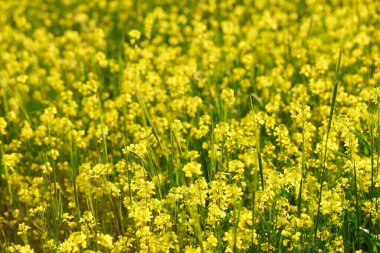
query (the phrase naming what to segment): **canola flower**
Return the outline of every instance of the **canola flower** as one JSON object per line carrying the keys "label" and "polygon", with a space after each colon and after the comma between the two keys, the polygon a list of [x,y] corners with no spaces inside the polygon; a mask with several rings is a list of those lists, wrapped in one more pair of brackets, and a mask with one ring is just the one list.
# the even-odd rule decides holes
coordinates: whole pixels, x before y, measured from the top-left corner
{"label": "canola flower", "polygon": [[208,0],[180,1],[166,0],[131,1],[107,0],[50,0],[14,1],[0,0],[0,156],[0,252],[202,252],[377,252],[380,247],[380,176],[379,172],[380,130],[380,2],[368,0],[228,0],[224,1]]}

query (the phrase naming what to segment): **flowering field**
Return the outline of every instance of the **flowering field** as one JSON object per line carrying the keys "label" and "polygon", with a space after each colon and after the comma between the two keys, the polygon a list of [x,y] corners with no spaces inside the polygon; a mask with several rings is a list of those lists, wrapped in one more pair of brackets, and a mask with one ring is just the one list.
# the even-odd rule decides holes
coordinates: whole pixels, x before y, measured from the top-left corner
{"label": "flowering field", "polygon": [[0,252],[149,252],[239,252],[380,252],[380,1],[370,0],[193,0],[189,1],[161,0],[0,0]]}

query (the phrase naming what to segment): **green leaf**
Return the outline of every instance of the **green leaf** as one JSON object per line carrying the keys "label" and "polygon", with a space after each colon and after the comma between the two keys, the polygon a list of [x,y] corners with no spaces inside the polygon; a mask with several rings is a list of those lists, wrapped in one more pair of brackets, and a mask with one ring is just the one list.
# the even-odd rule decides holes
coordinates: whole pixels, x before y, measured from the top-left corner
{"label": "green leaf", "polygon": [[351,157],[350,157],[347,155],[339,151],[331,149],[332,148],[328,148],[328,150],[329,150],[335,154],[336,156],[340,156],[345,158],[351,161]]}
{"label": "green leaf", "polygon": [[363,144],[369,148],[370,148],[370,146],[368,142],[367,142],[362,134],[353,129],[350,129],[350,132],[356,136],[359,140]]}

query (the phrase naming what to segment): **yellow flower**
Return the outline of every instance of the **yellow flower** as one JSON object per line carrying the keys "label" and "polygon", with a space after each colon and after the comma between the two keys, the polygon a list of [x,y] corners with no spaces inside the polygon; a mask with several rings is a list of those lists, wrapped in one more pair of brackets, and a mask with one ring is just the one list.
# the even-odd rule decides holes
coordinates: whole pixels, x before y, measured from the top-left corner
{"label": "yellow flower", "polygon": [[190,178],[194,176],[197,176],[202,175],[201,164],[200,164],[196,162],[190,162],[186,164],[185,164],[182,170],[184,171],[186,177]]}
{"label": "yellow flower", "polygon": [[223,92],[222,90],[221,96],[223,100],[227,105],[228,107],[232,107],[234,104],[235,103],[234,90],[230,89],[223,89]]}
{"label": "yellow flower", "polygon": [[110,234],[105,234],[99,233],[97,235],[97,243],[102,246],[108,249],[112,249],[113,247],[113,240],[112,236],[108,235]]}
{"label": "yellow flower", "polygon": [[0,132],[2,135],[6,135],[7,132],[6,131],[7,123],[3,117],[0,117]]}
{"label": "yellow flower", "polygon": [[141,32],[135,29],[131,30],[128,34],[131,38],[138,40],[140,37],[141,36]]}
{"label": "yellow flower", "polygon": [[130,38],[130,40],[132,45],[135,44],[136,41],[140,39],[141,33],[141,32],[135,29],[131,30],[128,34]]}

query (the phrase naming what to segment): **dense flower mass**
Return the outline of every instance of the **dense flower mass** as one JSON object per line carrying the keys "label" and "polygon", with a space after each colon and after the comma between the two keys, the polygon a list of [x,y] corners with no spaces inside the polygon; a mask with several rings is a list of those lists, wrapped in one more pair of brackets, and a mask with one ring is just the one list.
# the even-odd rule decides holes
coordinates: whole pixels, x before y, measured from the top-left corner
{"label": "dense flower mass", "polygon": [[380,243],[380,2],[372,0],[205,0],[178,1],[172,0],[36,0],[24,1],[0,0],[0,252],[150,252],[378,252]]}

